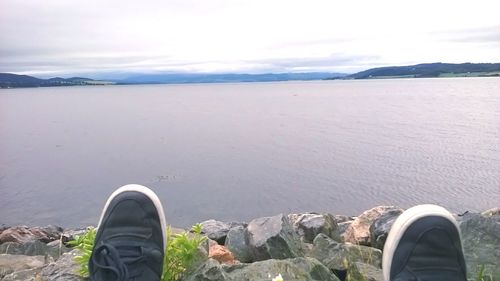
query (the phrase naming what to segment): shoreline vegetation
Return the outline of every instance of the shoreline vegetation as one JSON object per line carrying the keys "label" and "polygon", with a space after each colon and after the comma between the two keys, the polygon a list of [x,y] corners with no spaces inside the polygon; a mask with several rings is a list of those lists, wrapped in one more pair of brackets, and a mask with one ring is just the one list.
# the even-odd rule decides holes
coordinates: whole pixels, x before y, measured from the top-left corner
{"label": "shoreline vegetation", "polygon": [[[176,274],[164,274],[162,281],[185,280],[189,281],[202,280],[234,281],[239,280],[331,280],[363,281],[367,280],[382,281],[382,251],[389,231],[396,218],[405,210],[392,206],[377,206],[355,217],[322,213],[282,214],[254,219],[249,222],[224,222],[211,219],[200,223],[189,230],[171,228],[166,232],[168,243],[164,269]],[[0,225],[0,280],[47,281],[88,281],[86,265],[92,248],[95,229],[91,227],[76,229],[64,229],[57,226],[36,227]],[[460,227],[469,280],[500,280],[500,261],[497,256],[500,251],[500,206],[480,213],[467,213],[455,215]]]}
{"label": "shoreline vegetation", "polygon": [[41,79],[32,76],[7,73],[0,73],[0,88],[18,88],[41,87],[74,86],[117,85],[162,84],[216,83],[264,82],[295,81],[332,80],[382,79],[419,78],[439,78],[462,77],[500,77],[500,63],[466,63],[460,64],[438,63],[430,63],[406,66],[394,66],[374,68],[352,74],[323,72],[287,73],[243,74],[209,74],[183,73],[132,74],[128,77],[119,79],[106,79],[96,80],[82,77]]}

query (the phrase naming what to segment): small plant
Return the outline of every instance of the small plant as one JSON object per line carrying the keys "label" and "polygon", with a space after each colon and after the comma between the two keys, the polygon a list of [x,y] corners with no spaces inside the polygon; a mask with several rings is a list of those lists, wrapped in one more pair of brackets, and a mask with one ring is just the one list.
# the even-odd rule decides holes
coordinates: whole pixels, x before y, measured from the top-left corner
{"label": "small plant", "polygon": [[173,234],[170,227],[167,228],[167,248],[165,252],[164,263],[164,268],[162,277],[162,281],[175,281],[181,279],[187,268],[191,265],[195,258],[199,247],[207,237],[201,236],[201,225],[199,224],[193,226],[191,230],[192,234],[185,232],[178,234]]}
{"label": "small plant", "polygon": [[75,248],[80,250],[82,254],[81,256],[76,256],[75,261],[79,264],[80,268],[78,271],[79,275],[85,277],[89,277],[88,263],[91,256],[96,234],[96,228],[89,227],[83,235],[79,235],[75,236],[75,239],[68,242],[69,246],[74,246]]}
{"label": "small plant", "polygon": [[[171,228],[167,227],[166,237],[168,242],[165,252],[164,264],[163,268],[162,281],[176,281],[180,279],[196,257],[199,245],[200,246],[203,242],[207,238],[201,235],[201,225],[199,224],[192,227],[191,233],[186,231],[179,234],[173,234]],[[89,277],[88,263],[91,256],[96,234],[96,228],[88,228],[84,234],[76,236],[74,240],[68,242],[69,246],[73,246],[81,251],[82,255],[75,257],[75,261],[79,264],[80,268],[77,273],[83,277]]]}

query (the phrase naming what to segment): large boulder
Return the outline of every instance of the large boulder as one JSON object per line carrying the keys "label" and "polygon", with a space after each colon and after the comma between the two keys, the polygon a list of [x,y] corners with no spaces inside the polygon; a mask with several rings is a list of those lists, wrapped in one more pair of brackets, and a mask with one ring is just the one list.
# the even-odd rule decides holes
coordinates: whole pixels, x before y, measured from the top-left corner
{"label": "large boulder", "polygon": [[247,226],[245,235],[247,243],[248,244],[254,261],[258,261],[270,259],[282,259],[298,257],[303,255],[300,239],[293,229],[287,217],[281,214],[273,217],[265,217],[252,220]]}
{"label": "large boulder", "polygon": [[227,235],[225,242],[225,246],[233,253],[236,259],[243,263],[252,262],[252,257],[247,243],[245,237],[246,232],[245,227],[241,226],[236,226],[231,228]]}
{"label": "large boulder", "polygon": [[42,269],[41,274],[41,279],[44,281],[80,281],[89,280],[88,278],[84,278],[78,275],[77,273],[80,267],[74,260],[75,257],[81,255],[78,249],[64,254],[56,261],[49,264]]}
{"label": "large boulder", "polygon": [[50,225],[46,227],[34,227],[30,228],[26,226],[17,226],[8,228],[2,231],[0,235],[0,244],[8,242],[23,243],[35,240],[38,240],[45,243],[60,239],[63,229],[60,227]]}
{"label": "large boulder", "polygon": [[307,213],[303,214],[289,214],[288,217],[293,226],[294,229],[304,242],[308,243],[312,243],[315,237],[320,233],[322,233],[338,241],[341,241],[340,235],[338,231],[338,227],[337,223],[335,219],[331,214],[326,214]]}
{"label": "large boulder", "polygon": [[228,233],[230,229],[231,225],[227,223],[211,219],[200,223],[202,227],[202,234],[205,234],[209,238],[213,240],[217,241],[218,244],[223,245],[224,245],[225,240]]}
{"label": "large boulder", "polygon": [[460,224],[465,260],[466,260],[467,270],[470,278],[476,278],[481,267],[484,266],[484,272],[488,275],[494,276],[493,280],[500,280],[500,215],[492,215],[486,214],[486,216],[479,214],[473,214],[469,213],[462,217]]}
{"label": "large boulder", "polygon": [[32,256],[20,255],[0,254],[0,280],[5,276],[18,271],[34,269],[39,269],[43,267],[48,261],[45,256]]}
{"label": "large boulder", "polygon": [[210,260],[201,267],[193,274],[184,279],[188,281],[243,281],[266,280],[270,280],[281,273],[283,280],[297,280],[306,281],[310,280],[334,281],[340,280],[317,260],[310,258],[293,258],[295,259],[276,260],[274,259],[247,264],[241,264],[228,266],[226,265],[221,265],[214,260]]}
{"label": "large boulder", "polygon": [[401,209],[390,209],[383,213],[376,219],[373,222],[369,228],[370,238],[370,242],[371,246],[383,250],[384,245],[389,232],[393,224],[399,216],[404,211]]}
{"label": "large boulder", "polygon": [[360,245],[355,245],[348,243],[340,243],[323,234],[319,234],[314,240],[314,244],[310,256],[318,260],[334,272],[341,272],[349,269],[349,265],[358,262],[371,265],[377,268],[381,268],[382,258],[382,252],[378,249]]}
{"label": "large boulder", "polygon": [[385,214],[390,213],[395,213],[404,211],[400,208],[392,206],[379,206],[364,212],[353,221],[348,227],[344,234],[344,240],[351,243],[356,244],[370,246],[371,239],[370,232],[370,226],[380,217]]}

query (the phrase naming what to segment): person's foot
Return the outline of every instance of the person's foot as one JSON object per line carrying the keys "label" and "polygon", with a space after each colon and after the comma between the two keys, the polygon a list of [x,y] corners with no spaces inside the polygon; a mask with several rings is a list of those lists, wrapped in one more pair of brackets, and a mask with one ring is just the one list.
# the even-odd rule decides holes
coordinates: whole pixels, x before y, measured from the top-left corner
{"label": "person's foot", "polygon": [[466,281],[466,267],[463,254],[458,224],[451,214],[444,208],[434,205],[420,205],[407,210],[397,218],[390,231],[385,244],[383,254],[383,273],[385,281],[434,281]]}
{"label": "person's foot", "polygon": [[155,193],[146,187],[138,185],[126,185],[116,190],[109,198],[102,213],[97,230],[94,248],[89,261],[89,272],[91,280],[96,281],[132,280],[139,281],[159,281],[162,275],[164,252],[166,244],[164,233],[166,225],[164,212],[161,203]]}

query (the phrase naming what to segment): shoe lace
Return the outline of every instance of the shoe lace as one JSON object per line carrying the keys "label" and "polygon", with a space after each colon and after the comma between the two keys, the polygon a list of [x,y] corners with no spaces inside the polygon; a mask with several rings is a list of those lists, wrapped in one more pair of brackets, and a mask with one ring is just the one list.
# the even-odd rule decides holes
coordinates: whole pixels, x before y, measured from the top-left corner
{"label": "shoe lace", "polygon": [[108,243],[103,243],[95,248],[92,255],[92,261],[95,267],[113,272],[116,277],[115,281],[126,281],[133,275],[137,275],[137,272],[129,272],[130,265],[137,263],[145,259],[142,247],[136,246],[128,246],[112,245]]}

